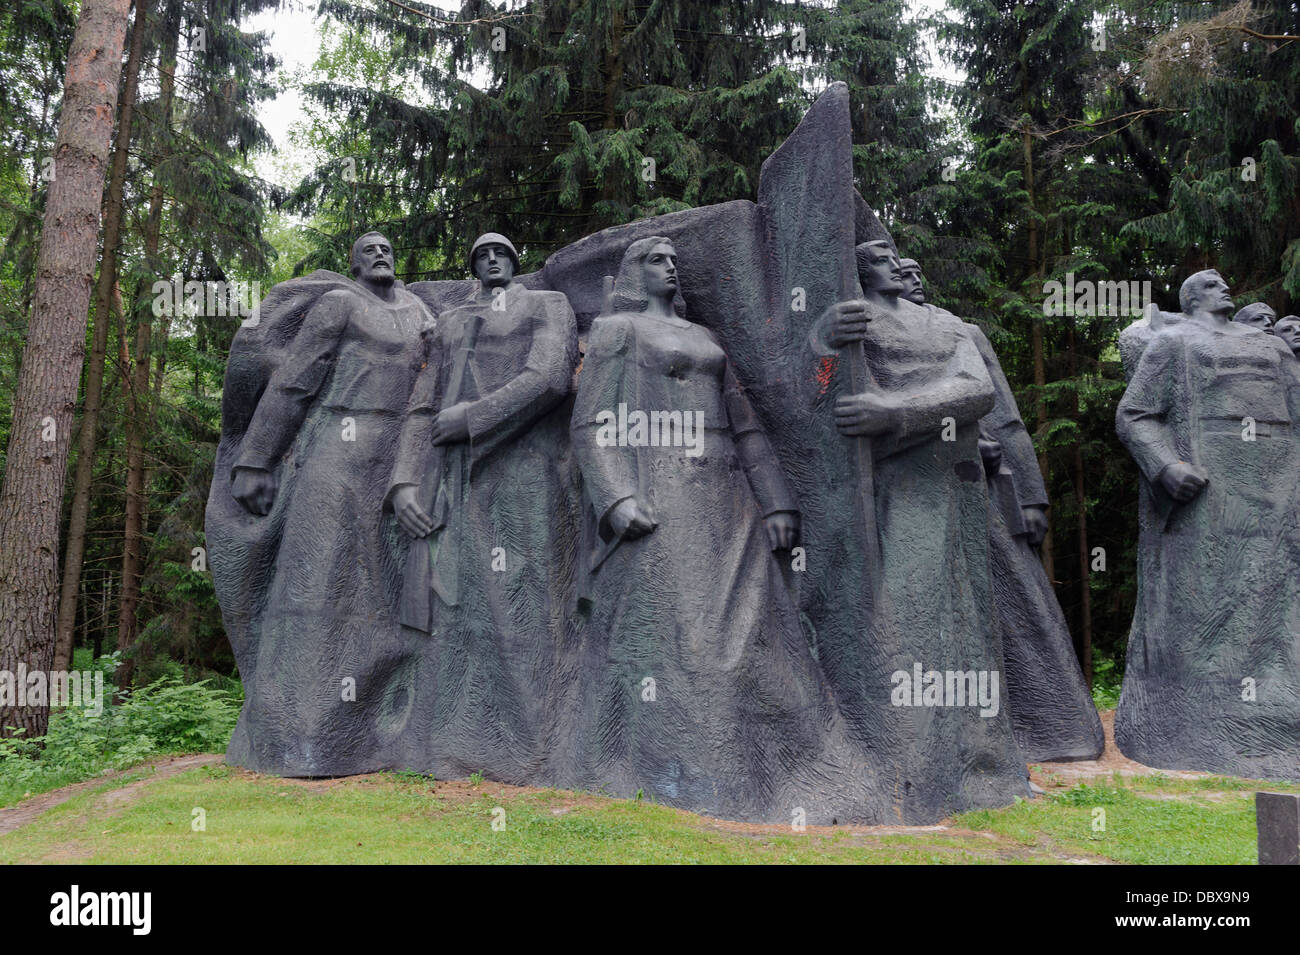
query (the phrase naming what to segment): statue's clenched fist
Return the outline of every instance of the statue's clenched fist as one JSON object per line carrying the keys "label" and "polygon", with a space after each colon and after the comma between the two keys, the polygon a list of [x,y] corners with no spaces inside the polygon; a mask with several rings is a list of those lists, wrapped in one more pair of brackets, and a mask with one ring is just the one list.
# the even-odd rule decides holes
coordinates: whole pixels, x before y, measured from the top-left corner
{"label": "statue's clenched fist", "polygon": [[773,551],[782,550],[789,550],[797,543],[800,527],[800,519],[798,514],[793,512],[777,512],[765,518],[764,522],[769,541],[770,547]]}
{"label": "statue's clenched fist", "polygon": [[1160,484],[1169,495],[1179,502],[1191,501],[1208,483],[1208,473],[1203,469],[1183,461],[1179,461],[1165,467],[1160,473],[1159,478]]}
{"label": "statue's clenched fist", "polygon": [[641,537],[653,531],[656,526],[647,509],[640,504],[635,497],[629,497],[618,503],[611,512],[609,518],[610,526],[618,537],[630,540]]}
{"label": "statue's clenched fist", "polygon": [[868,303],[861,300],[850,300],[829,306],[818,321],[825,323],[825,343],[833,348],[841,348],[850,343],[860,341],[866,336],[868,324],[871,320]]}
{"label": "statue's clenched fist", "polygon": [[1048,527],[1047,515],[1044,509],[1035,505],[1029,505],[1021,508],[1029,543],[1034,546],[1041,544],[1046,535]]}
{"label": "statue's clenched fist", "polygon": [[458,403],[439,412],[434,421],[432,439],[433,444],[438,445],[466,440],[469,436],[468,407],[466,403]]}
{"label": "statue's clenched fist", "polygon": [[838,430],[846,436],[863,436],[883,434],[897,429],[900,409],[896,399],[886,394],[870,392],[843,396],[837,400],[834,411]]}
{"label": "statue's clenched fist", "polygon": [[232,495],[249,513],[260,516],[264,516],[269,513],[273,505],[277,489],[277,482],[273,473],[262,468],[241,466],[236,468],[231,488]]}

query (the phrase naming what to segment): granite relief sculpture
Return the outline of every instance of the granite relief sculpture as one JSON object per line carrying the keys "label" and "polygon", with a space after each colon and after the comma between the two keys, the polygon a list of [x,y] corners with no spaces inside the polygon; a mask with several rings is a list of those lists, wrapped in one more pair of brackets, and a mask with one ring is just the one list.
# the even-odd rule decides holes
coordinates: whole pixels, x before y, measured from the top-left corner
{"label": "granite relief sculpture", "polygon": [[613,287],[612,312],[593,321],[571,424],[591,529],[587,560],[589,615],[577,713],[578,787],[661,800],[682,800],[723,816],[780,817],[800,806],[814,818],[832,818],[865,797],[869,782],[852,752],[773,555],[787,561],[798,538],[799,511],[762,427],[714,333],[683,317],[675,247],[664,237],[652,236],[630,243]]}
{"label": "granite relief sculpture", "polygon": [[[995,389],[994,407],[979,421],[981,455],[989,485],[989,547],[995,612],[1004,655],[1007,700],[1017,741],[1030,761],[1096,759],[1104,749],[1104,732],[1076,656],[1067,624],[1037,551],[1047,529],[1048,499],[1033,445],[994,349],[982,329],[970,322],[962,326],[977,348]],[[913,259],[900,260],[904,298],[928,309],[943,311],[926,302],[920,265]]]}
{"label": "granite relief sculpture", "polygon": [[[988,496],[978,443],[980,419],[994,408],[994,387],[982,358],[959,320],[945,312],[925,309],[904,298],[901,266],[891,242],[881,239],[859,244],[856,249],[861,296],[829,307],[809,337],[813,351],[864,349],[866,372],[829,408],[845,442],[868,440],[874,479],[873,506],[880,579],[873,585],[873,627],[905,645],[920,645],[937,635],[926,656],[892,672],[891,704],[917,717],[917,707],[939,707],[909,727],[914,739],[933,741],[958,735],[985,742],[989,774],[1025,777],[1024,756],[1013,746],[998,748],[1010,733],[1010,714],[1002,703],[1003,655],[994,616],[988,552]],[[945,686],[939,695],[936,674],[971,672],[984,675],[977,700],[968,684],[961,706]],[[835,690],[854,712],[863,702],[859,688],[838,685]]]}
{"label": "granite relief sculpture", "polygon": [[1242,324],[1272,334],[1276,315],[1275,311],[1265,303],[1261,302],[1249,304],[1237,311],[1232,320]]}
{"label": "granite relief sculpture", "polygon": [[1300,512],[1296,476],[1300,463],[1297,433],[1298,367],[1289,347],[1278,337],[1232,319],[1233,305],[1223,278],[1213,270],[1192,274],[1180,288],[1181,320],[1166,324],[1149,338],[1117,411],[1117,430],[1143,474],[1137,599],[1115,729],[1116,742],[1125,754],[1150,766],[1211,771],[1254,777],[1300,779],[1300,598],[1295,583],[1300,567]]}
{"label": "granite relief sculpture", "polygon": [[514,280],[520,260],[512,242],[503,235],[488,232],[472,243],[467,261],[480,286],[471,300],[440,313],[407,407],[387,498],[399,524],[411,538],[400,601],[401,624],[431,637],[417,695],[418,739],[410,758],[442,779],[482,772],[496,779],[521,782],[537,778],[554,733],[561,694],[559,658],[570,632],[565,613],[576,524],[568,458],[564,451],[565,414],[550,414],[566,403],[577,358],[576,318],[562,292],[527,289]]}
{"label": "granite relief sculpture", "polygon": [[414,697],[418,644],[403,635],[396,621],[403,544],[381,508],[410,390],[421,362],[421,334],[434,324],[430,310],[395,279],[392,245],[381,234],[369,233],[356,240],[351,255],[353,279],[322,270],[277,286],[260,306],[258,321],[241,326],[232,345],[223,398],[223,432],[207,511],[206,532],[214,581],[245,688],[246,700],[228,752],[231,761],[254,769],[291,775],[335,775],[372,771],[396,758]]}
{"label": "granite relief sculpture", "polygon": [[1293,354],[1300,354],[1300,316],[1288,315],[1277,321],[1274,327],[1274,334],[1290,348]]}
{"label": "granite relief sculpture", "polygon": [[[756,202],[738,200],[613,227],[554,252],[539,270],[521,275],[515,245],[501,233],[481,236],[470,252],[472,279],[401,284],[393,280],[390,244],[364,236],[354,257],[355,280],[319,272],[272,289],[257,327],[241,330],[232,351],[207,529],[215,584],[249,694],[228,760],[283,775],[331,775],[395,768],[651,796],[668,805],[755,822],[929,823],[961,810],[1006,805],[1027,794],[1025,756],[1016,740],[989,572],[990,504],[979,426],[998,401],[989,367],[960,320],[902,298],[892,240],[854,187],[847,88],[834,83],[763,166]],[[681,444],[633,442],[635,412],[681,412]]]}

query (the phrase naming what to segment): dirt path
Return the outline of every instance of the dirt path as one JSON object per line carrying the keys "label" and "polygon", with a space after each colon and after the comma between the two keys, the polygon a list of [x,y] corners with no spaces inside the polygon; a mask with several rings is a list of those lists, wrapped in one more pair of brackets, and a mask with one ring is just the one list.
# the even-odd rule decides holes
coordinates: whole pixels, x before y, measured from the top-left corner
{"label": "dirt path", "polygon": [[1122,776],[1149,776],[1158,772],[1167,778],[1182,779],[1193,779],[1206,777],[1212,774],[1197,771],[1161,770],[1141,764],[1124,756],[1116,746],[1113,729],[1115,710],[1101,712],[1101,719],[1105,736],[1105,748],[1100,758],[1096,760],[1065,762],[1043,762],[1031,770],[1031,780],[1046,790],[1072,787],[1081,782],[1099,777],[1109,779],[1115,772]]}
{"label": "dirt path", "polygon": [[114,806],[122,806],[138,798],[142,789],[151,782],[172,776],[192,768],[224,762],[224,756],[219,754],[201,754],[197,755],[166,757],[138,766],[101,776],[32,797],[12,807],[0,809],[0,836],[33,822],[46,811],[67,801],[88,790],[92,790],[149,766],[154,770],[152,775],[106,794]]}

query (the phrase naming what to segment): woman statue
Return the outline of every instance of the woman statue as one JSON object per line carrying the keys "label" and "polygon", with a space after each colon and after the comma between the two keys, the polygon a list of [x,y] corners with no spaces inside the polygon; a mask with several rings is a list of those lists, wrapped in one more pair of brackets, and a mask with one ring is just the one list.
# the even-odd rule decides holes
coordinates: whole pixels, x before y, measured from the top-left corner
{"label": "woman statue", "polygon": [[868,776],[848,745],[772,553],[789,551],[798,539],[799,515],[772,448],[717,339],[710,331],[683,318],[675,249],[667,238],[638,239],[626,250],[614,288],[612,312],[594,320],[580,376],[571,430],[593,528],[583,605],[588,616],[575,733],[578,779],[556,781],[623,795],[641,794],[656,801],[730,818],[789,821],[802,811],[808,821],[853,818]]}

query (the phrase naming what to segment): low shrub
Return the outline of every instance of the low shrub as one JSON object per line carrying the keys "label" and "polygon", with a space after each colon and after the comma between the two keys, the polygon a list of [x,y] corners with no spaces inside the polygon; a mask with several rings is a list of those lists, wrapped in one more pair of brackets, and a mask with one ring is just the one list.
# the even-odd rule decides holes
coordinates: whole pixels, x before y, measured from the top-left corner
{"label": "low shrub", "polygon": [[[125,694],[123,699],[114,703],[112,682],[105,680],[103,710],[97,715],[83,708],[63,708],[53,711],[46,736],[38,738],[0,738],[0,805],[10,804],[29,794],[45,791],[109,771],[126,767],[160,754],[223,751],[228,743],[242,703],[242,688],[212,687],[208,681],[185,684],[172,675]],[[116,654],[94,663],[111,675]]]}

